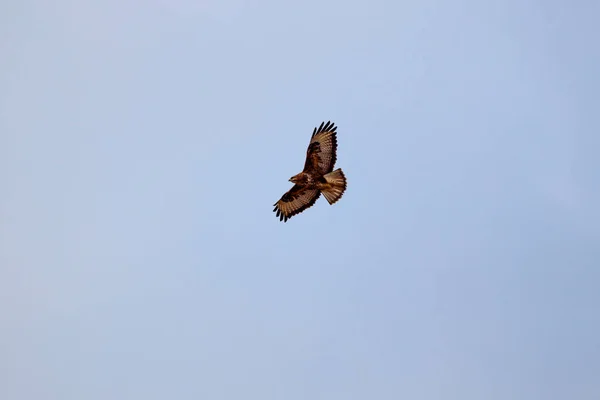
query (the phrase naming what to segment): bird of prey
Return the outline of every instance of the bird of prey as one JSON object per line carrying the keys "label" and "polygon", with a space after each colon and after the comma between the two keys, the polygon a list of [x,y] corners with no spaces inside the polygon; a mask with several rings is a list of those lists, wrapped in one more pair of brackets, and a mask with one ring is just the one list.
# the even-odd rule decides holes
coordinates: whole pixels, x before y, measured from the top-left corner
{"label": "bird of prey", "polygon": [[336,124],[329,122],[323,122],[317,129],[315,126],[307,151],[304,170],[288,180],[295,185],[275,203],[274,211],[281,221],[285,222],[293,216],[314,205],[322,192],[329,204],[333,204],[341,198],[346,189],[346,177],[340,168],[333,171],[337,156]]}

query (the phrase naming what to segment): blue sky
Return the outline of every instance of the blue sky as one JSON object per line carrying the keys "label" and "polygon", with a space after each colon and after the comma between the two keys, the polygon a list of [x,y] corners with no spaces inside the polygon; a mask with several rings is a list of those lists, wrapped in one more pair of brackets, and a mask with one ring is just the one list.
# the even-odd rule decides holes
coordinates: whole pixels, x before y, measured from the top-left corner
{"label": "blue sky", "polygon": [[[26,1],[0,3],[0,185],[0,399],[368,399],[600,399],[600,213],[599,58],[598,2],[518,1],[321,2],[231,1]],[[301,170],[312,128],[329,119],[338,124],[338,164],[348,177],[348,191],[334,207],[321,198],[315,206],[284,224],[276,219],[271,206],[291,185],[287,179]]]}

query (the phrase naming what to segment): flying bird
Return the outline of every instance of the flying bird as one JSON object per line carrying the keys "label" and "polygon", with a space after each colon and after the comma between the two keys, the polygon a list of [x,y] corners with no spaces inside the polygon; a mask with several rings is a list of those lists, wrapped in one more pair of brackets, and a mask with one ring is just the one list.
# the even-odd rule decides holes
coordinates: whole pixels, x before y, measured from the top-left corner
{"label": "flying bird", "polygon": [[274,211],[281,221],[285,222],[293,216],[313,206],[322,193],[329,204],[333,204],[341,198],[346,189],[346,177],[340,168],[333,170],[337,157],[337,140],[335,123],[327,122],[322,122],[319,128],[315,127],[307,150],[305,165],[303,171],[288,179],[295,185],[278,200],[274,205]]}

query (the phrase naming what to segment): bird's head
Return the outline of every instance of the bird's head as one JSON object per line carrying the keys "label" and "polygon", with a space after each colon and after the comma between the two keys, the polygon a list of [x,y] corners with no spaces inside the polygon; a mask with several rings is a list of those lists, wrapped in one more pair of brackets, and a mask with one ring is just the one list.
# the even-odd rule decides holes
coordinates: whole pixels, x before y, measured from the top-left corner
{"label": "bird's head", "polygon": [[288,180],[293,183],[297,183],[300,179],[300,175],[302,174],[298,174],[293,176]]}

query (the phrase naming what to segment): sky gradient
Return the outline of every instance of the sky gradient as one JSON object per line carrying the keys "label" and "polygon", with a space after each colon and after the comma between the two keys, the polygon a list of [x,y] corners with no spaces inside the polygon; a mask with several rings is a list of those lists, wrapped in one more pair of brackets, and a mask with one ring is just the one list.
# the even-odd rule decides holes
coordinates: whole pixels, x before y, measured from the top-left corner
{"label": "sky gradient", "polygon": [[[600,398],[600,95],[599,2],[518,1],[308,1],[298,4],[276,1],[65,1],[22,0],[0,3],[0,297],[0,398],[8,400],[229,399],[326,399],[595,400]],[[322,198],[314,206],[284,224],[275,217],[272,206],[291,185],[287,180],[302,169],[312,128],[329,119],[338,125],[338,163],[348,178],[348,191],[333,207]]]}

